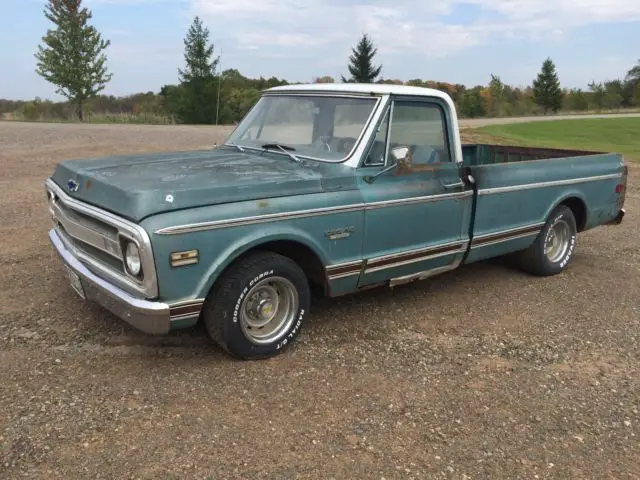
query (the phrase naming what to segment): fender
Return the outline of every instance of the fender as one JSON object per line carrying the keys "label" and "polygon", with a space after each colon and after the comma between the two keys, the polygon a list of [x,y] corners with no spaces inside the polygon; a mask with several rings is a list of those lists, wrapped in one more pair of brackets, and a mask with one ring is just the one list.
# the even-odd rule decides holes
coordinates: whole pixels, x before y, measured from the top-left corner
{"label": "fender", "polygon": [[215,282],[226,268],[235,260],[249,251],[257,248],[265,244],[276,241],[289,241],[298,243],[308,248],[315,254],[325,268],[330,263],[327,255],[316,240],[307,233],[299,229],[289,226],[277,225],[279,226],[270,227],[267,232],[255,230],[239,238],[220,253],[214,263],[210,265],[202,280],[198,285],[197,291],[197,295],[202,298],[206,297]]}
{"label": "fender", "polygon": [[[583,194],[575,190],[570,190],[569,192],[565,192],[561,197],[552,203],[550,207],[545,213],[544,218],[540,221],[546,221],[554,210],[560,205],[569,200],[574,198],[578,200],[582,203],[583,208],[585,217],[583,222],[582,222],[585,227],[588,223],[588,203],[585,198]],[[575,220],[578,222],[578,219]]]}

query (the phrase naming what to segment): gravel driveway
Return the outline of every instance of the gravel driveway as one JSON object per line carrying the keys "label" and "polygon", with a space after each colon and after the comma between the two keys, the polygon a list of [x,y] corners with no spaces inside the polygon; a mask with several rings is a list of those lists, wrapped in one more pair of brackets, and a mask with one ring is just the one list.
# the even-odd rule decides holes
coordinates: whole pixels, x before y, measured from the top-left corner
{"label": "gravel driveway", "polygon": [[83,304],[73,293],[46,237],[49,226],[43,183],[56,162],[67,158],[129,152],[205,147],[222,138],[220,131],[209,127],[180,127],[65,125],[0,123],[1,281],[0,314],[0,479],[35,478],[254,479],[287,478],[622,479],[640,479],[640,301],[639,168],[631,168],[626,219],[620,227],[604,227],[582,234],[570,270],[556,278],[533,278],[493,260],[409,286],[376,290],[338,300],[318,300],[296,346],[272,360],[250,363],[234,361],[214,346],[200,329],[164,337],[144,336],[99,308]]}

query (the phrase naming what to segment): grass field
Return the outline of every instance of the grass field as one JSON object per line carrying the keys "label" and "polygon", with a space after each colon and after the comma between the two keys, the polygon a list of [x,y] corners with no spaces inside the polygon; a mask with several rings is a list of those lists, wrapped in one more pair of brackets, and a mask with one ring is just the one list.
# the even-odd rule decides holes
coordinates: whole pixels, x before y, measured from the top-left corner
{"label": "grass field", "polygon": [[562,120],[543,122],[496,125],[478,128],[477,132],[487,135],[504,143],[532,146],[566,148],[623,153],[628,160],[640,161],[640,117],[597,119]]}

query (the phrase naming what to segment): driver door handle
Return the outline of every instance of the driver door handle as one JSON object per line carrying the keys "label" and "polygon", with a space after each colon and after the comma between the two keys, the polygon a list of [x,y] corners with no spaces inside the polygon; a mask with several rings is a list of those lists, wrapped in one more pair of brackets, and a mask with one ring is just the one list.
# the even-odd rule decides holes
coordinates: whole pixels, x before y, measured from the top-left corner
{"label": "driver door handle", "polygon": [[444,188],[448,190],[452,189],[461,188],[465,186],[464,182],[460,181],[457,181],[459,182],[449,184],[442,182],[443,189]]}

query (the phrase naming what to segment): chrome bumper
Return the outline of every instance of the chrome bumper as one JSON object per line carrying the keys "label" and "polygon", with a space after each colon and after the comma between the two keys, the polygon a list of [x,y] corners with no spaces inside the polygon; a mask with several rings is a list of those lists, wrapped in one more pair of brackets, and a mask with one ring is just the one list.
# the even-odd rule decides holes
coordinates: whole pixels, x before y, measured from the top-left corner
{"label": "chrome bumper", "polygon": [[49,233],[50,241],[68,268],[78,276],[86,300],[92,301],[100,305],[137,329],[150,334],[167,334],[171,328],[171,309],[168,304],[150,301],[134,297],[128,293],[97,276],[72,255],[58,235],[55,229],[51,229]]}

